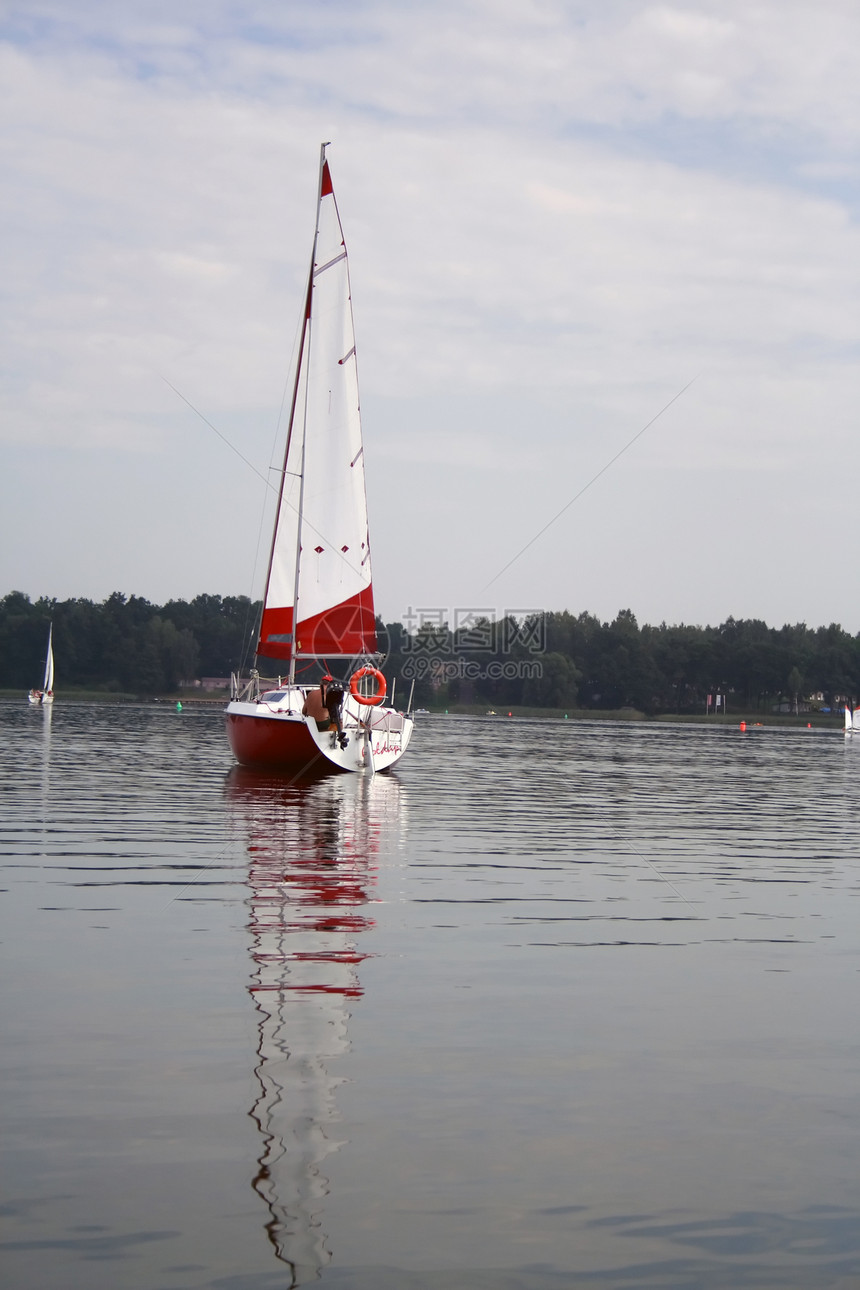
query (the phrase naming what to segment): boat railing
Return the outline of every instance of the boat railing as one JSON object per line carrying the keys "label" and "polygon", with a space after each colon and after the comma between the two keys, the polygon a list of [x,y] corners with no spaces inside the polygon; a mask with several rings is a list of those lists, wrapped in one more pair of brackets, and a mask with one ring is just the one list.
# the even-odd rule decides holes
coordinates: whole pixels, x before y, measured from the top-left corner
{"label": "boat railing", "polygon": [[262,677],[255,668],[250,674],[249,678],[244,679],[235,673],[231,673],[230,684],[230,698],[234,701],[257,702],[267,691],[278,690],[290,690],[304,694],[308,687],[286,682],[283,677]]}
{"label": "boat railing", "polygon": [[230,683],[230,696],[232,701],[242,701],[253,702],[259,698],[261,678],[256,670],[252,670],[249,678],[243,679],[236,672],[231,672]]}

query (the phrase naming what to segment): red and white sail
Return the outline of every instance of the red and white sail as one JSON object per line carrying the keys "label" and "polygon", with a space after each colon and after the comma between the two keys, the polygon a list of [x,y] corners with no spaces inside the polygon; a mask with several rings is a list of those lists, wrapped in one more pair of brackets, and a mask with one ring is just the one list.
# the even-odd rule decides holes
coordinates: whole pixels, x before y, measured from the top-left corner
{"label": "red and white sail", "polygon": [[257,653],[267,658],[293,661],[301,656],[329,658],[370,654],[376,651],[375,625],[353,317],[347,254],[327,160],[322,156],[316,230],[281,489]]}
{"label": "red and white sail", "polygon": [[[375,696],[362,692],[359,683],[371,658],[377,650],[375,627],[351,295],[346,250],[323,143],[321,150],[315,234],[290,411],[288,436],[257,652],[258,658],[286,661],[273,688],[263,688],[256,666],[246,684],[234,677],[226,716],[228,736],[235,758],[244,765],[307,773],[383,771],[394,765],[407,749],[414,727],[413,715],[381,703],[386,687],[380,672]],[[320,710],[321,691],[311,679],[321,667],[301,668],[305,678],[297,681],[297,661],[317,658],[339,678],[343,700]]]}

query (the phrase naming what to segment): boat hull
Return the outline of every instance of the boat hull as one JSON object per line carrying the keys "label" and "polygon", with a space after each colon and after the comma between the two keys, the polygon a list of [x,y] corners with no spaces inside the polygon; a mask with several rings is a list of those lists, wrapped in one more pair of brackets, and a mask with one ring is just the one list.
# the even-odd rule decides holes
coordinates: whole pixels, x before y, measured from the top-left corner
{"label": "boat hull", "polygon": [[326,772],[358,773],[386,770],[396,763],[408,746],[414,724],[412,718],[393,709],[358,705],[351,697],[343,704],[342,725],[348,744],[341,748],[335,728],[320,730],[315,720],[303,716],[301,710],[307,692],[296,687],[280,691],[274,700],[265,695],[255,702],[233,701],[226,708],[227,736],[236,760],[243,766],[285,770],[307,774]]}

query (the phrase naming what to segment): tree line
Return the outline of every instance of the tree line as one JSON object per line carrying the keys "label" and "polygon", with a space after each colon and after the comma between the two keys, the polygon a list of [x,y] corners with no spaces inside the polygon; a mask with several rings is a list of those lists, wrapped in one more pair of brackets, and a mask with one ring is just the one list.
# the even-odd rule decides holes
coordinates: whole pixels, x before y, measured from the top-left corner
{"label": "tree line", "polygon": [[811,629],[804,623],[771,628],[762,620],[729,618],[717,627],[683,625],[640,626],[631,610],[621,610],[612,622],[603,622],[592,613],[548,612],[521,621],[480,619],[456,632],[424,624],[406,639],[399,627],[391,627],[392,663],[398,662],[400,673],[416,677],[416,694],[452,702],[486,702],[493,705],[610,710],[631,707],[648,714],[704,712],[709,697],[724,696],[732,706],[765,713],[783,701],[794,707],[811,698],[814,706],[835,706],[860,695],[860,635],[853,636],[836,624]]}
{"label": "tree line", "polygon": [[[648,714],[703,712],[709,696],[725,695],[733,706],[764,713],[781,701],[796,705],[813,696],[824,707],[860,697],[860,639],[836,624],[812,629],[803,623],[773,628],[761,620],[729,618],[719,626],[639,625],[631,610],[621,610],[611,623],[589,613],[549,612],[519,620],[478,618],[452,629],[448,623],[423,623],[411,632],[401,623],[377,624],[389,680],[397,677],[399,704],[414,685],[414,703],[423,707],[475,702],[492,706],[609,710],[631,707]],[[249,598],[207,595],[155,605],[140,597],[115,592],[104,601],[31,599],[15,590],[0,600],[0,689],[27,689],[40,683],[50,622],[53,626],[58,692],[64,688],[149,695],[173,693],[201,677],[227,677],[251,667],[260,605]],[[281,665],[260,661],[260,671],[273,675]],[[301,679],[316,679],[312,668]]]}
{"label": "tree line", "polygon": [[15,590],[0,601],[0,687],[5,689],[40,686],[47,643],[48,625],[52,622],[57,691],[66,688],[148,695],[171,693],[202,676],[225,676],[238,669],[254,624],[257,608],[249,598],[201,595],[189,602],[176,600],[159,607],[140,597],[115,592],[100,604],[84,599],[57,600],[42,598],[32,603],[27,595]]}

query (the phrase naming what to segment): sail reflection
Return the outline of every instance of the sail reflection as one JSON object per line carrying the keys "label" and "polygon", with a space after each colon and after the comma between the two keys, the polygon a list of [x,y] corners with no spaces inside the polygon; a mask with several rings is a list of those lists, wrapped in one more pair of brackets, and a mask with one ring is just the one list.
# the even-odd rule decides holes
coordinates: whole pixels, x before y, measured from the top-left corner
{"label": "sail reflection", "polygon": [[249,856],[249,925],[253,971],[250,989],[257,1013],[259,1038],[255,1071],[260,1093],[249,1113],[259,1129],[262,1147],[252,1185],[269,1210],[265,1228],[277,1258],[289,1267],[292,1287],[317,1279],[331,1258],[323,1223],[323,1207],[330,1186],[323,1170],[324,1160],[342,1144],[336,1134],[337,1061],[348,1051],[350,1007],[363,993],[357,969],[366,956],[361,937],[374,925],[367,906],[374,898],[379,855],[400,835],[400,786],[391,776],[323,778],[314,782],[290,782],[235,766],[228,780],[228,795]]}
{"label": "sail reflection", "polygon": [[48,855],[48,834],[49,812],[51,797],[51,744],[53,709],[53,703],[39,707],[42,715],[42,725],[40,779],[41,826],[43,845],[43,854]]}

